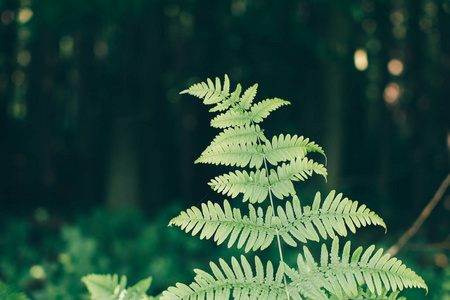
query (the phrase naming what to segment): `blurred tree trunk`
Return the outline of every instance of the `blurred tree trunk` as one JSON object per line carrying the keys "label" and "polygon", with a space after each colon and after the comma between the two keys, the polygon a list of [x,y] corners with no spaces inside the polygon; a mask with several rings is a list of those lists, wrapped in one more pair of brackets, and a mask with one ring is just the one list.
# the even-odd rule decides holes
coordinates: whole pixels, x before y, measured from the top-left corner
{"label": "blurred tree trunk", "polygon": [[[13,122],[11,115],[11,110],[14,88],[11,78],[14,70],[14,66],[16,59],[15,45],[16,45],[18,36],[17,31],[17,26],[13,19],[7,21],[7,16],[12,17],[12,15],[19,5],[18,0],[12,0],[3,4],[2,17],[4,19],[0,26],[0,63],[0,142],[0,164],[3,166],[0,171],[0,193],[9,201],[8,205],[12,205],[10,198],[18,198],[17,193],[23,192],[26,185],[26,179],[19,183],[16,181],[21,181],[15,172],[16,168],[17,157],[27,153],[17,153],[14,148],[16,143],[15,134],[24,134],[14,131]],[[14,201],[18,207],[23,209],[23,205]],[[17,186],[22,184],[24,186]]]}
{"label": "blurred tree trunk", "polygon": [[52,117],[51,110],[54,98],[52,94],[55,82],[53,76],[56,50],[52,42],[54,37],[50,31],[46,29],[42,29],[39,36],[30,47],[32,57],[38,57],[42,59],[32,59],[30,67],[30,79],[28,93],[28,123],[29,145],[28,149],[29,165],[28,171],[31,189],[37,196],[37,203],[46,207],[53,206],[51,192],[56,179],[52,141],[53,134],[52,129]]}
{"label": "blurred tree trunk", "polygon": [[162,9],[159,4],[154,6],[139,19],[125,19],[122,23],[119,49],[116,60],[122,73],[115,75],[119,86],[124,88],[115,89],[115,98],[113,111],[114,123],[112,135],[113,141],[111,145],[109,162],[110,168],[106,185],[107,205],[114,208],[142,205],[153,208],[157,203],[161,203],[161,199],[166,198],[169,184],[171,157],[169,147],[166,143],[171,137],[166,135],[172,125],[167,122],[166,101],[163,89],[164,62],[162,49],[164,42],[164,29]]}
{"label": "blurred tree trunk", "polygon": [[327,123],[326,134],[325,147],[328,159],[328,183],[331,188],[335,188],[339,185],[342,174],[343,158],[344,133],[345,121],[345,77],[346,71],[340,55],[341,51],[346,51],[346,38],[348,34],[348,27],[349,18],[343,15],[342,10],[333,10],[332,7],[329,11],[329,26],[326,32],[327,42],[334,54],[332,59],[327,62],[325,77],[323,81],[326,86],[324,87],[325,91],[327,112],[326,123]]}
{"label": "blurred tree trunk", "polygon": [[139,197],[138,176],[138,165],[134,140],[134,127],[131,121],[124,119],[117,119],[112,129],[112,135],[111,152],[108,165],[109,166],[106,189],[106,201],[109,208],[118,209],[137,205]]}
{"label": "blurred tree trunk", "polygon": [[104,191],[105,161],[105,150],[109,140],[107,128],[110,123],[109,106],[111,105],[109,99],[105,99],[101,91],[106,83],[104,78],[99,76],[99,71],[94,54],[94,46],[99,30],[98,20],[92,16],[85,16],[85,27],[78,36],[79,41],[78,45],[79,49],[78,62],[80,78],[79,87],[80,91],[79,96],[79,129],[80,159],[81,188],[80,199],[85,204],[91,205],[100,203],[104,197]]}

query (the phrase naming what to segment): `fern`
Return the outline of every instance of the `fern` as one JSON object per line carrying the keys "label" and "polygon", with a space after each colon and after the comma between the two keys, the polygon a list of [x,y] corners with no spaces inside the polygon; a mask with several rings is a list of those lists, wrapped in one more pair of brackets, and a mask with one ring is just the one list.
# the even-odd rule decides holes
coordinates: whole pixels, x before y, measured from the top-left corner
{"label": "fern", "polygon": [[222,102],[229,97],[229,93],[230,83],[227,75],[225,77],[223,89],[220,80],[216,78],[215,84],[208,78],[207,83],[203,82],[196,84],[192,86],[187,90],[180,92],[183,93],[188,93],[195,96],[203,99],[205,104],[212,104]]}
{"label": "fern", "polygon": [[232,257],[231,262],[231,266],[221,259],[219,261],[220,267],[211,262],[210,265],[213,275],[198,269],[194,270],[196,274],[195,281],[188,286],[183,284],[178,283],[175,287],[171,287],[163,293],[162,299],[229,299],[231,295],[233,299],[287,299],[282,282],[284,271],[282,266],[278,267],[274,277],[274,268],[271,262],[268,262],[264,273],[264,267],[259,258],[255,255],[255,273],[245,257],[241,255],[241,262],[239,263],[236,258]]}
{"label": "fern", "polygon": [[92,300],[151,300],[155,298],[145,295],[150,286],[152,278],[150,277],[140,281],[135,285],[126,289],[127,278],[121,275],[120,282],[117,274],[111,275],[90,274],[82,278],[82,280],[85,284],[90,292]]}
{"label": "fern", "polygon": [[[234,207],[225,199],[222,205],[208,201],[199,208],[194,206],[182,212],[170,221],[169,226],[174,225],[193,235],[199,235],[200,239],[212,239],[219,245],[228,240],[227,246],[241,248],[246,252],[263,250],[276,243],[280,254],[277,271],[270,260],[264,265],[256,255],[253,268],[243,255],[239,261],[235,258],[231,258],[231,265],[219,258],[219,265],[210,262],[212,274],[196,269],[194,281],[188,285],[178,283],[163,293],[161,299],[282,299],[400,299],[399,292],[405,288],[427,288],[423,279],[395,258],[383,253],[383,249],[375,250],[374,244],[364,251],[361,247],[352,252],[348,241],[340,254],[338,237],[346,237],[349,231],[355,233],[357,228],[371,225],[386,226],[382,218],[365,206],[332,191],[323,200],[319,191],[307,206],[301,202],[294,185],[297,181],[304,181],[316,173],[326,179],[327,173],[326,167],[308,157],[309,152],[317,152],[326,157],[322,147],[302,136],[282,134],[266,138],[260,124],[275,110],[290,103],[277,97],[255,102],[257,85],[250,86],[241,97],[242,88],[238,84],[234,92],[229,93],[230,83],[226,74],[223,86],[218,78],[194,85],[183,92],[203,99],[204,103],[216,105],[209,111],[220,113],[211,120],[211,126],[222,130],[195,162],[242,168],[215,177],[208,183],[214,191],[232,198],[240,197],[243,202],[249,202],[246,212]],[[295,247],[309,242],[329,239],[333,239],[330,251],[323,243],[318,263],[305,245],[298,255],[296,268],[291,267],[283,261],[283,247]],[[275,198],[284,201],[277,206],[274,202]]]}
{"label": "fern", "polygon": [[292,293],[302,295],[316,299],[328,299],[328,293],[336,296],[341,300],[345,295],[349,297],[355,297],[359,294],[357,284],[366,284],[371,294],[381,295],[387,291],[392,290],[403,290],[403,288],[416,287],[427,289],[423,279],[405,266],[401,261],[394,258],[390,258],[389,254],[382,255],[384,249],[380,249],[374,254],[375,245],[370,246],[364,253],[362,247],[357,248],[351,255],[350,248],[350,242],[345,243],[341,257],[339,257],[339,240],[335,238],[332,244],[331,251],[329,254],[326,246],[322,244],[320,266],[314,259],[311,253],[305,245],[303,248],[303,255],[299,254],[297,262],[298,266],[298,271],[285,266],[286,274],[293,280],[290,284]]}

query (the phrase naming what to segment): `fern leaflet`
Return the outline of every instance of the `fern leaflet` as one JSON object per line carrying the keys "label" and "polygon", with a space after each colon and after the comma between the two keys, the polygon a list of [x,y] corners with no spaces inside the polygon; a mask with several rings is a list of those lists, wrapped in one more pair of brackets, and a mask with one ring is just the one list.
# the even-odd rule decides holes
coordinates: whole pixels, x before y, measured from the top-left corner
{"label": "fern leaflet", "polygon": [[263,148],[263,152],[264,152],[267,159],[273,166],[280,162],[288,160],[292,160],[296,158],[301,158],[305,157],[308,152],[318,152],[325,155],[321,147],[313,142],[309,142],[308,138],[305,139],[303,136],[297,137],[297,135],[292,136],[288,134],[285,137],[282,133],[278,137],[276,136],[273,137],[271,142],[266,142]]}
{"label": "fern leaflet", "polygon": [[243,111],[249,109],[256,95],[257,91],[258,84],[254,84],[254,85],[247,89],[244,93],[240,100],[240,103],[239,105]]}
{"label": "fern leaflet", "polygon": [[140,281],[133,286],[126,289],[127,278],[125,276],[121,276],[120,283],[117,274],[112,275],[108,274],[107,275],[91,274],[81,278],[87,287],[91,295],[91,299],[96,300],[118,299],[123,300],[141,300],[146,299],[150,300],[155,298],[146,295],[146,292],[149,288],[151,284],[152,278],[150,277]]}
{"label": "fern leaflet", "polygon": [[281,265],[277,270],[274,278],[274,270],[271,262],[267,263],[265,275],[264,272],[264,266],[259,258],[255,255],[255,273],[245,257],[241,256],[240,264],[236,258],[232,257],[230,266],[222,259],[219,260],[220,267],[212,262],[210,264],[213,275],[199,269],[193,270],[196,274],[194,282],[188,285],[178,283],[175,287],[171,287],[166,291],[164,291],[161,300],[192,299],[204,299],[229,300],[230,296],[234,299],[238,300],[243,299],[278,299],[282,300],[286,299],[286,294],[283,288],[282,277],[284,273]]}
{"label": "fern leaflet", "polygon": [[252,167],[260,168],[263,162],[263,157],[262,150],[261,146],[254,144],[228,144],[218,145],[211,147],[207,153],[202,154],[194,163],[206,163],[219,165],[220,164],[224,165],[242,167],[246,167],[248,164],[251,169]]}
{"label": "fern leaflet", "polygon": [[213,179],[208,183],[215,191],[235,198],[238,194],[242,193],[244,202],[250,199],[251,203],[259,202],[260,203],[264,201],[267,197],[269,192],[269,183],[268,178],[264,169],[255,172],[251,171],[250,174],[245,171],[237,171],[219,176]]}
{"label": "fern leaflet", "polygon": [[207,82],[203,82],[192,85],[189,89],[183,91],[179,94],[187,93],[197,97],[203,99],[205,104],[212,104],[220,102],[226,99],[229,95],[229,89],[230,85],[228,76],[225,75],[223,90],[221,84],[219,77],[215,79],[215,86],[212,80],[208,78]]}
{"label": "fern leaflet", "polygon": [[327,172],[324,166],[306,158],[300,159],[295,159],[289,164],[284,164],[277,167],[277,171],[272,169],[269,178],[267,175],[265,169],[258,170],[249,174],[245,171],[237,171],[215,177],[208,183],[215,191],[235,198],[238,194],[243,193],[243,202],[250,200],[251,203],[262,202],[266,199],[270,191],[279,199],[289,195],[295,195],[295,190],[292,181],[300,180],[304,180],[314,172],[326,177]]}
{"label": "fern leaflet", "polygon": [[349,240],[344,246],[342,256],[339,258],[339,240],[334,237],[330,254],[326,246],[322,244],[321,259],[320,264],[315,261],[309,249],[305,246],[303,248],[303,255],[299,254],[297,261],[298,271],[285,266],[285,271],[291,280],[291,293],[295,293],[316,299],[328,299],[326,292],[336,296],[340,300],[345,295],[349,297],[354,297],[358,295],[358,290],[357,286],[365,283],[372,294],[382,295],[390,290],[394,291],[401,290],[405,287],[416,287],[428,289],[422,278],[395,258],[390,258],[389,254],[382,255],[383,249],[378,250],[373,256],[374,245],[370,246],[364,253],[362,247],[357,248],[351,255],[350,248],[351,244]]}
{"label": "fern leaflet", "polygon": [[256,144],[258,138],[265,140],[262,129],[257,125],[244,125],[246,126],[238,127],[228,128],[216,136],[209,146],[205,149],[201,155],[202,156],[206,154],[213,148],[217,146],[224,146],[230,144]]}
{"label": "fern leaflet", "polygon": [[[342,193],[335,197],[334,191],[329,194],[323,206],[319,208],[320,194],[316,194],[315,203],[312,209],[308,206],[302,208],[298,197],[294,196],[292,205],[288,200],[284,209],[279,205],[277,209],[278,217],[274,215],[273,209],[269,206],[264,214],[261,207],[256,208],[249,203],[249,214],[243,216],[240,209],[236,208],[232,209],[228,201],[224,201],[223,208],[216,203],[209,202],[201,205],[201,210],[194,206],[179,215],[170,221],[169,225],[175,225],[188,232],[192,231],[192,235],[200,234],[200,239],[214,237],[214,241],[219,245],[229,237],[228,248],[236,242],[239,249],[245,245],[245,252],[265,249],[270,245],[278,232],[283,240],[289,245],[294,247],[298,246],[296,240],[304,243],[308,240],[319,241],[319,234],[324,240],[329,236],[333,239],[336,235],[347,236],[346,225],[354,233],[356,227],[365,226],[371,224],[385,226],[383,220],[363,205],[358,208],[357,203],[347,199],[342,199]],[[334,202],[328,208],[324,207],[330,200]]]}
{"label": "fern leaflet", "polygon": [[284,105],[286,105],[290,104],[290,102],[278,98],[274,98],[272,99],[267,99],[255,104],[251,107],[251,111],[249,115],[251,121],[255,123],[259,123],[270,114],[270,112],[275,110]]}

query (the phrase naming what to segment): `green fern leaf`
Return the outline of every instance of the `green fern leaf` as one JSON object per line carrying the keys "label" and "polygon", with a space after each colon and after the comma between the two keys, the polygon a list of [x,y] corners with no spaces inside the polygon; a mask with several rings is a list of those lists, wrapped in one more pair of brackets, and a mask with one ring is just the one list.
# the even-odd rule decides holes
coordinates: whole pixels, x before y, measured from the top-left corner
{"label": "green fern leaf", "polygon": [[308,152],[318,152],[325,155],[321,147],[313,142],[309,142],[308,138],[305,139],[303,136],[297,137],[297,135],[292,136],[288,134],[285,137],[282,133],[278,137],[276,136],[273,137],[271,142],[267,141],[263,147],[263,151],[268,161],[273,165],[277,165],[278,162],[289,160],[289,161],[297,158],[301,158],[305,157]]}
{"label": "green fern leaf", "polygon": [[289,195],[294,196],[295,194],[295,190],[292,181],[305,180],[309,176],[310,176],[314,173],[324,176],[326,179],[327,173],[326,168],[321,164],[316,163],[312,160],[305,157],[292,160],[291,163],[287,164],[283,163],[282,165],[277,167],[277,171],[271,170],[271,174],[269,178],[272,193],[278,198],[281,199]]}
{"label": "green fern leaf", "polygon": [[239,126],[250,125],[252,120],[251,119],[250,114],[246,111],[233,110],[229,110],[217,116],[213,119],[211,121],[211,126],[215,128],[223,128]]}
{"label": "green fern leaf", "polygon": [[254,84],[254,85],[248,88],[244,93],[240,100],[240,104],[239,104],[242,110],[246,110],[249,109],[256,95],[257,91],[258,84]]}
{"label": "green fern leaf", "polygon": [[[299,254],[297,262],[298,267],[298,271],[285,266],[285,272],[292,281],[290,284],[291,289],[302,295],[316,299],[323,299],[318,296],[325,297],[327,292],[342,300],[344,294],[349,297],[354,297],[358,296],[358,285],[366,284],[371,295],[381,295],[386,298],[380,299],[396,299],[397,294],[392,294],[387,297],[387,291],[391,291],[395,292],[404,288],[408,288],[415,287],[428,289],[422,278],[408,268],[395,258],[390,258],[389,254],[382,255],[383,251],[382,248],[373,254],[375,246],[370,247],[360,256],[363,248],[359,248],[355,251],[357,259],[352,259],[351,264],[348,260],[349,253],[339,256],[339,240],[334,238],[331,249],[331,253],[329,255],[325,245],[322,246],[322,252],[320,265],[315,262],[309,250],[305,245],[303,248],[303,255]],[[344,247],[344,252],[349,250],[351,243],[347,242]],[[330,256],[330,261],[325,257]]]}
{"label": "green fern leaf", "polygon": [[267,198],[269,191],[269,184],[265,169],[255,171],[248,174],[245,170],[232,172],[213,178],[208,184],[217,192],[234,198],[241,193],[243,194],[243,202],[250,200],[251,203],[261,203]]}
{"label": "green fern leaf", "polygon": [[206,238],[207,239],[214,237],[214,241],[219,245],[229,237],[228,243],[228,247],[233,246],[236,242],[239,249],[245,245],[245,252],[252,250],[265,249],[271,244],[276,234],[276,225],[277,219],[273,217],[272,209],[269,207],[265,215],[262,208],[255,209],[253,205],[249,204],[249,216],[242,216],[240,209],[237,208],[231,209],[229,202],[226,199],[222,207],[209,201],[201,206],[201,210],[194,206],[181,213],[170,221],[169,226],[173,225],[178,226],[187,233],[191,231],[193,236],[200,233],[200,239]]}
{"label": "green fern leaf", "polygon": [[260,146],[251,143],[249,144],[225,144],[217,145],[210,147],[207,153],[203,153],[195,162],[196,163],[220,164],[224,165],[242,167],[246,167],[248,164],[251,169],[252,167],[260,168],[263,162],[263,156],[262,151]]}
{"label": "green fern leaf", "polygon": [[283,270],[280,265],[274,280],[274,270],[271,262],[267,262],[266,274],[264,274],[264,266],[259,258],[255,255],[255,262],[256,276],[254,276],[252,268],[245,257],[241,256],[240,264],[236,258],[232,257],[230,266],[222,259],[219,260],[220,267],[211,262],[210,265],[213,275],[199,269],[193,270],[196,274],[195,281],[188,286],[183,284],[177,283],[175,287],[169,287],[168,290],[164,291],[160,300],[204,299],[227,300],[231,297],[236,300],[245,299],[266,299],[283,300],[287,299],[286,293],[283,287],[282,278]]}
{"label": "green fern leaf", "polygon": [[[255,208],[252,204],[248,205],[249,215],[242,215],[241,210],[237,208],[232,209],[228,201],[224,201],[223,208],[218,204],[214,204],[210,201],[201,205],[201,209],[193,206],[170,221],[169,226],[173,225],[178,226],[187,233],[192,231],[193,236],[200,233],[200,238],[213,239],[219,245],[229,238],[227,247],[232,247],[237,241],[237,248],[245,247],[245,252],[265,249],[271,244],[278,232],[285,243],[296,248],[298,241],[305,243],[309,240],[319,241],[319,234],[324,240],[329,236],[333,238],[337,235],[346,236],[347,232],[346,226],[353,232],[362,225],[373,224],[385,226],[382,219],[364,206],[359,207],[347,198],[342,199],[342,193],[335,197],[335,192],[331,191],[324,204],[320,208],[320,193],[317,192],[312,210],[308,205],[302,208],[298,197],[294,195],[292,204],[287,200],[285,208],[278,206],[276,211],[278,216],[276,218],[270,205],[264,213],[261,207]],[[235,174],[237,179],[247,177],[245,172]],[[333,203],[327,209],[326,204],[331,199]]]}
{"label": "green fern leaf", "polygon": [[229,85],[230,87],[229,79],[227,75],[225,75],[223,90],[221,84],[221,83],[219,78],[216,78],[215,85],[212,80],[208,78],[207,82],[203,82],[195,84],[190,87],[186,90],[182,91],[180,94],[187,93],[191,95],[195,96],[204,100],[204,104],[212,104],[224,101],[229,95]]}
{"label": "green fern leaf", "polygon": [[312,208],[308,206],[302,208],[298,197],[294,195],[292,205],[288,200],[284,210],[280,205],[277,209],[278,216],[280,220],[281,224],[279,231],[282,238],[290,245],[295,247],[297,244],[292,238],[304,243],[308,240],[319,241],[319,234],[324,240],[329,236],[333,239],[336,235],[343,236],[347,236],[347,227],[355,234],[356,228],[372,224],[379,225],[386,228],[384,221],[372,211],[364,205],[358,206],[358,202],[349,200],[346,198],[342,199],[342,194],[335,196],[335,191],[331,191],[326,198],[322,206],[320,205],[321,200],[319,191],[316,194]]}
{"label": "green fern leaf", "polygon": [[209,150],[217,146],[222,146],[232,144],[255,144],[259,139],[266,140],[261,129],[258,125],[246,125],[241,127],[227,128],[222,132],[218,134],[207,148],[203,151],[202,156],[211,151]]}
{"label": "green fern leaf", "polygon": [[270,190],[277,198],[281,199],[289,195],[295,195],[295,190],[292,181],[299,180],[304,180],[314,172],[326,177],[327,172],[324,166],[306,158],[293,160],[290,164],[284,164],[278,167],[276,172],[272,169],[269,177],[267,177],[265,169],[250,172],[250,174],[245,171],[237,171],[215,177],[208,184],[217,192],[235,198],[238,194],[243,194],[243,202],[248,200],[252,203],[262,203],[267,197]]}
{"label": "green fern leaf", "polygon": [[214,107],[209,110],[210,112],[223,111],[233,106],[240,101],[240,94],[242,90],[242,88],[240,84],[238,84],[235,91],[232,93],[231,93],[230,97],[225,99],[221,102],[217,103],[215,107]]}
{"label": "green fern leaf", "polygon": [[[359,287],[357,292],[357,296],[351,297],[351,299],[360,300],[396,300],[394,299],[401,300],[406,300],[405,296],[399,298],[400,294],[399,296],[400,291],[394,291],[396,292],[385,290],[387,289],[383,289],[383,292],[379,295],[375,293],[370,292],[367,287],[364,289],[361,287]],[[343,299],[331,294],[330,300],[334,300]]]}
{"label": "green fern leaf", "polygon": [[91,274],[83,277],[82,279],[89,291],[93,300],[113,300],[118,298],[120,294],[125,294],[125,289],[127,280],[125,276],[122,276],[119,283],[118,277],[117,273],[112,276],[110,274],[104,275],[95,274]]}
{"label": "green fern leaf", "polygon": [[148,277],[148,278],[142,280],[137,283],[133,286],[128,288],[127,291],[126,298],[125,296],[124,300],[128,300],[134,299],[138,300],[153,299],[153,297],[147,297],[146,294],[147,291],[150,287],[152,281],[152,277]]}
{"label": "green fern leaf", "polygon": [[249,116],[251,121],[255,123],[259,123],[270,114],[270,112],[275,110],[284,105],[286,105],[290,104],[290,102],[278,98],[274,98],[272,99],[267,99],[260,102],[254,104],[251,108]]}

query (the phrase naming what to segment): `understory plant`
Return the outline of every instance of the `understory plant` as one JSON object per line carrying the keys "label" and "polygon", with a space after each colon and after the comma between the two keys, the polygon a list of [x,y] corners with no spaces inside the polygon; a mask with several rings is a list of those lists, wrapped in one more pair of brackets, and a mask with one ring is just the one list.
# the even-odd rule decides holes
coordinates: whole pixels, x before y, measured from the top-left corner
{"label": "understory plant", "polygon": [[[279,257],[264,262],[255,254],[251,260],[243,255],[239,258],[232,257],[228,262],[220,258],[218,263],[210,262],[211,272],[195,269],[196,276],[190,285],[179,283],[163,292],[162,300],[182,299],[304,299],[399,299],[402,289],[414,287],[428,289],[423,279],[397,259],[372,245],[364,250],[361,246],[353,250],[350,241],[343,243],[338,237],[346,237],[349,231],[353,233],[362,226],[377,225],[387,228],[382,218],[368,208],[333,191],[324,197],[318,191],[313,199],[305,199],[296,192],[294,183],[306,180],[314,174],[327,177],[326,167],[308,157],[308,153],[315,152],[325,155],[323,149],[314,142],[302,136],[283,134],[272,137],[266,137],[260,125],[271,112],[290,103],[277,97],[256,102],[257,84],[242,92],[241,84],[231,93],[229,79],[226,74],[223,82],[218,78],[195,84],[182,92],[201,98],[206,105],[213,105],[209,112],[218,113],[211,121],[211,126],[222,130],[195,162],[200,163],[230,166],[238,169],[216,177],[209,182],[212,189],[221,194],[248,202],[248,210],[242,211],[233,204],[234,200],[224,200],[222,204],[208,202],[182,212],[168,223],[203,239],[212,239],[219,245],[227,241],[227,246],[241,248],[247,253],[266,250],[272,243],[278,247]],[[283,257],[287,247],[294,247],[298,252],[296,265],[288,265]],[[331,239],[331,246],[322,243],[319,257],[315,257],[306,245],[318,241]]]}

